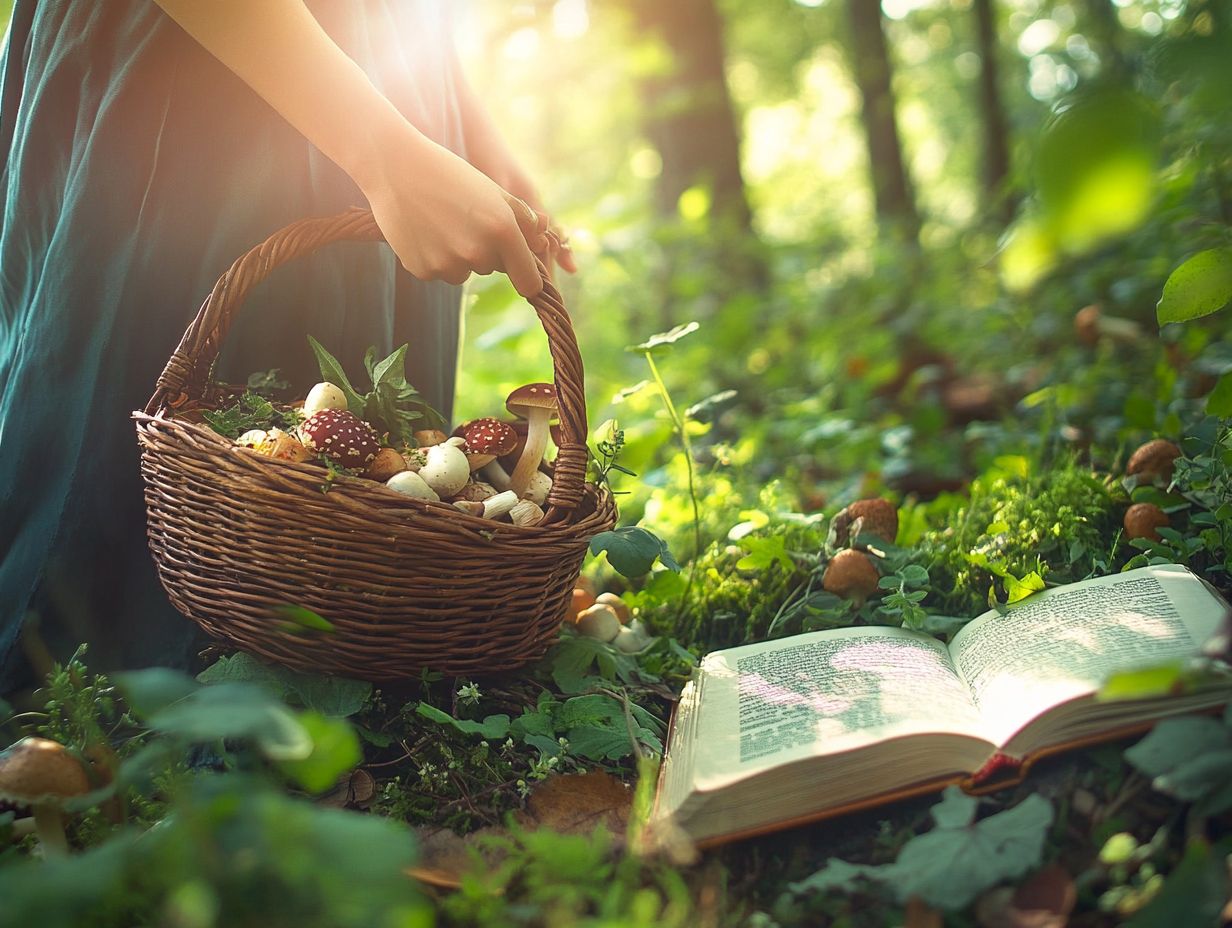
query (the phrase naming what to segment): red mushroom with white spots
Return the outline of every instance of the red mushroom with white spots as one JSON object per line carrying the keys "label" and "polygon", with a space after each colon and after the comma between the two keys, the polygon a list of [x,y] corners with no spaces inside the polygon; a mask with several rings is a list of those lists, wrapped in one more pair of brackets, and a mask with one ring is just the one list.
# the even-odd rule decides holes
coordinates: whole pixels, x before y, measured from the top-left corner
{"label": "red mushroom with white spots", "polygon": [[345,410],[325,409],[313,414],[301,424],[299,430],[305,445],[311,450],[325,455],[344,468],[364,468],[374,459],[381,447],[374,429],[367,423]]}
{"label": "red mushroom with white spots", "polygon": [[487,417],[473,420],[462,426],[457,433],[466,441],[466,451],[472,470],[481,473],[493,487],[501,491],[509,489],[510,478],[496,459],[500,456],[510,453],[518,442],[518,436],[510,424],[494,418]]}
{"label": "red mushroom with white spots", "polygon": [[527,420],[528,428],[525,447],[510,479],[510,488],[521,497],[527,490],[533,473],[538,470],[548,443],[551,422],[558,408],[557,393],[554,384],[536,383],[517,388],[507,399],[507,408],[510,413]]}

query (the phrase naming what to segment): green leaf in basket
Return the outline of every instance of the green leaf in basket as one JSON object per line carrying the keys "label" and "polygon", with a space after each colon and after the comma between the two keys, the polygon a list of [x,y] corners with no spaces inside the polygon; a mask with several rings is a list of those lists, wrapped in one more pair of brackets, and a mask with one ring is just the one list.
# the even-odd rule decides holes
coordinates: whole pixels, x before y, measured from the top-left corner
{"label": "green leaf in basket", "polygon": [[336,627],[326,619],[314,611],[299,605],[288,604],[275,607],[274,611],[281,616],[292,626],[291,630],[296,631],[303,629],[311,631],[326,633],[336,633]]}
{"label": "green leaf in basket", "polygon": [[362,417],[364,405],[364,399],[351,384],[341,365],[322,345],[309,334],[308,339],[317,359],[323,380],[339,387],[344,393],[346,397],[349,411],[356,416]]}
{"label": "green leaf in basket", "polygon": [[594,556],[606,551],[609,562],[618,572],[627,577],[636,577],[648,573],[657,559],[670,570],[679,571],[680,567],[672,555],[665,541],[644,528],[627,526],[600,533],[590,541],[590,551]]}

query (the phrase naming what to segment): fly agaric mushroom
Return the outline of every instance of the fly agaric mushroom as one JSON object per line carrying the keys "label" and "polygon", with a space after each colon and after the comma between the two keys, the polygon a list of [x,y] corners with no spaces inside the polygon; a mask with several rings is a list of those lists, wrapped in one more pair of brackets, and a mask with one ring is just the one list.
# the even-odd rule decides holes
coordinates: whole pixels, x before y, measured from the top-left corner
{"label": "fly agaric mushroom", "polygon": [[[845,508],[835,518],[832,526],[835,537],[835,544],[841,547],[849,545],[857,535],[871,535],[885,542],[893,543],[897,534],[898,526],[898,514],[893,504],[883,498],[870,498],[856,501]],[[856,532],[852,532],[858,520],[860,524]]]}
{"label": "fly agaric mushroom", "polygon": [[90,784],[85,767],[60,743],[46,739],[27,737],[0,753],[0,800],[32,808],[37,834],[48,856],[66,854],[68,850],[62,815],[66,801],[90,792]]}
{"label": "fly agaric mushroom", "polygon": [[537,383],[518,388],[507,398],[507,408],[510,413],[527,420],[528,428],[525,446],[510,479],[510,488],[521,497],[525,493],[532,475],[539,467],[546,449],[549,436],[550,423],[558,407],[556,388],[553,384]]}
{"label": "fly agaric mushroom", "polygon": [[324,382],[315,385],[309,392],[305,400],[303,409],[305,417],[309,417],[316,413],[326,409],[341,410],[346,410],[348,406],[346,395],[341,388],[332,383]]}
{"label": "fly agaric mushroom", "polygon": [[1170,520],[1159,506],[1149,503],[1137,503],[1129,507],[1124,517],[1123,524],[1127,539],[1145,538],[1156,541],[1160,541],[1161,537],[1156,529],[1170,525]]}
{"label": "fly agaric mushroom", "polygon": [[397,474],[407,470],[405,461],[400,453],[395,449],[386,447],[379,450],[364,472],[364,476],[372,480],[384,483]]}
{"label": "fly agaric mushroom", "polygon": [[1139,447],[1130,458],[1127,465],[1127,473],[1138,478],[1140,483],[1153,482],[1157,480],[1170,481],[1173,474],[1175,461],[1181,454],[1180,447],[1165,439],[1156,439],[1147,442]]}
{"label": "fly agaric mushroom", "polygon": [[343,467],[350,468],[363,468],[373,460],[380,448],[376,433],[370,425],[345,410],[325,409],[313,414],[300,425],[300,432],[307,448],[325,455]]}
{"label": "fly agaric mushroom", "polygon": [[439,495],[443,498],[451,497],[462,489],[470,478],[470,467],[465,454],[460,450],[465,441],[460,438],[451,438],[446,441],[428,448],[426,461],[419,470],[419,476]]}
{"label": "fly agaric mushroom", "polygon": [[846,549],[835,555],[830,561],[823,575],[823,587],[826,591],[850,600],[860,606],[878,587],[880,578],[877,570],[867,555],[854,549]]}
{"label": "fly agaric mushroom", "polygon": [[467,455],[473,471],[477,470],[498,490],[509,490],[509,477],[497,460],[499,456],[510,453],[517,444],[517,434],[509,423],[490,417],[485,417],[466,423],[455,434],[460,434],[465,441]]}

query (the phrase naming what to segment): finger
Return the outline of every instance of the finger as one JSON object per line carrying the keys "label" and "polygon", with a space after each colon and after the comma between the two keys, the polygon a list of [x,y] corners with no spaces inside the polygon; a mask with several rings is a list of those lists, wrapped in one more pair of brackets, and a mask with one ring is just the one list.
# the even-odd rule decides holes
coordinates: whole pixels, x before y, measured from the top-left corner
{"label": "finger", "polygon": [[511,225],[506,233],[498,239],[498,247],[503,270],[509,277],[513,285],[520,295],[527,299],[537,296],[543,288],[543,282],[535,256],[522,234],[520,227]]}
{"label": "finger", "polygon": [[513,212],[524,239],[532,251],[542,251],[544,235],[548,227],[548,217],[540,213],[523,200],[505,191],[505,197]]}
{"label": "finger", "polygon": [[574,254],[568,245],[562,244],[556,256],[556,261],[559,266],[568,273],[572,274],[577,272],[578,268]]}

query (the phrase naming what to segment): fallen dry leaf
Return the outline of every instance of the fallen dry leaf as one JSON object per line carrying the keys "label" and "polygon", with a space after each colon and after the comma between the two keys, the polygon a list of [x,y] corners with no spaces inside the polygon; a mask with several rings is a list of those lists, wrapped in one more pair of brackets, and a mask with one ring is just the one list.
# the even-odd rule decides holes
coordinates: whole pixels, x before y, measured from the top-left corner
{"label": "fallen dry leaf", "polygon": [[[565,834],[589,834],[602,825],[622,841],[626,829],[632,802],[632,791],[616,778],[601,772],[555,775],[537,784],[528,798],[526,809],[515,816],[518,825],[527,830],[548,829]],[[430,886],[445,889],[458,889],[461,884],[461,874],[470,866],[470,850],[480,847],[484,838],[509,836],[505,828],[488,827],[462,837],[447,829],[417,832],[421,862],[407,871],[409,875]],[[492,865],[498,862],[500,853],[491,849],[480,849]]]}
{"label": "fallen dry leaf", "polygon": [[602,772],[587,772],[578,774],[565,774],[552,777],[539,783],[529,796],[525,811],[518,816],[518,822],[527,828],[547,828],[563,834],[588,834],[601,825],[617,836],[623,836],[628,824],[633,794],[619,779]]}
{"label": "fallen dry leaf", "polygon": [[904,928],[943,928],[944,922],[940,911],[934,909],[917,897],[912,897],[908,902],[904,911]]}

